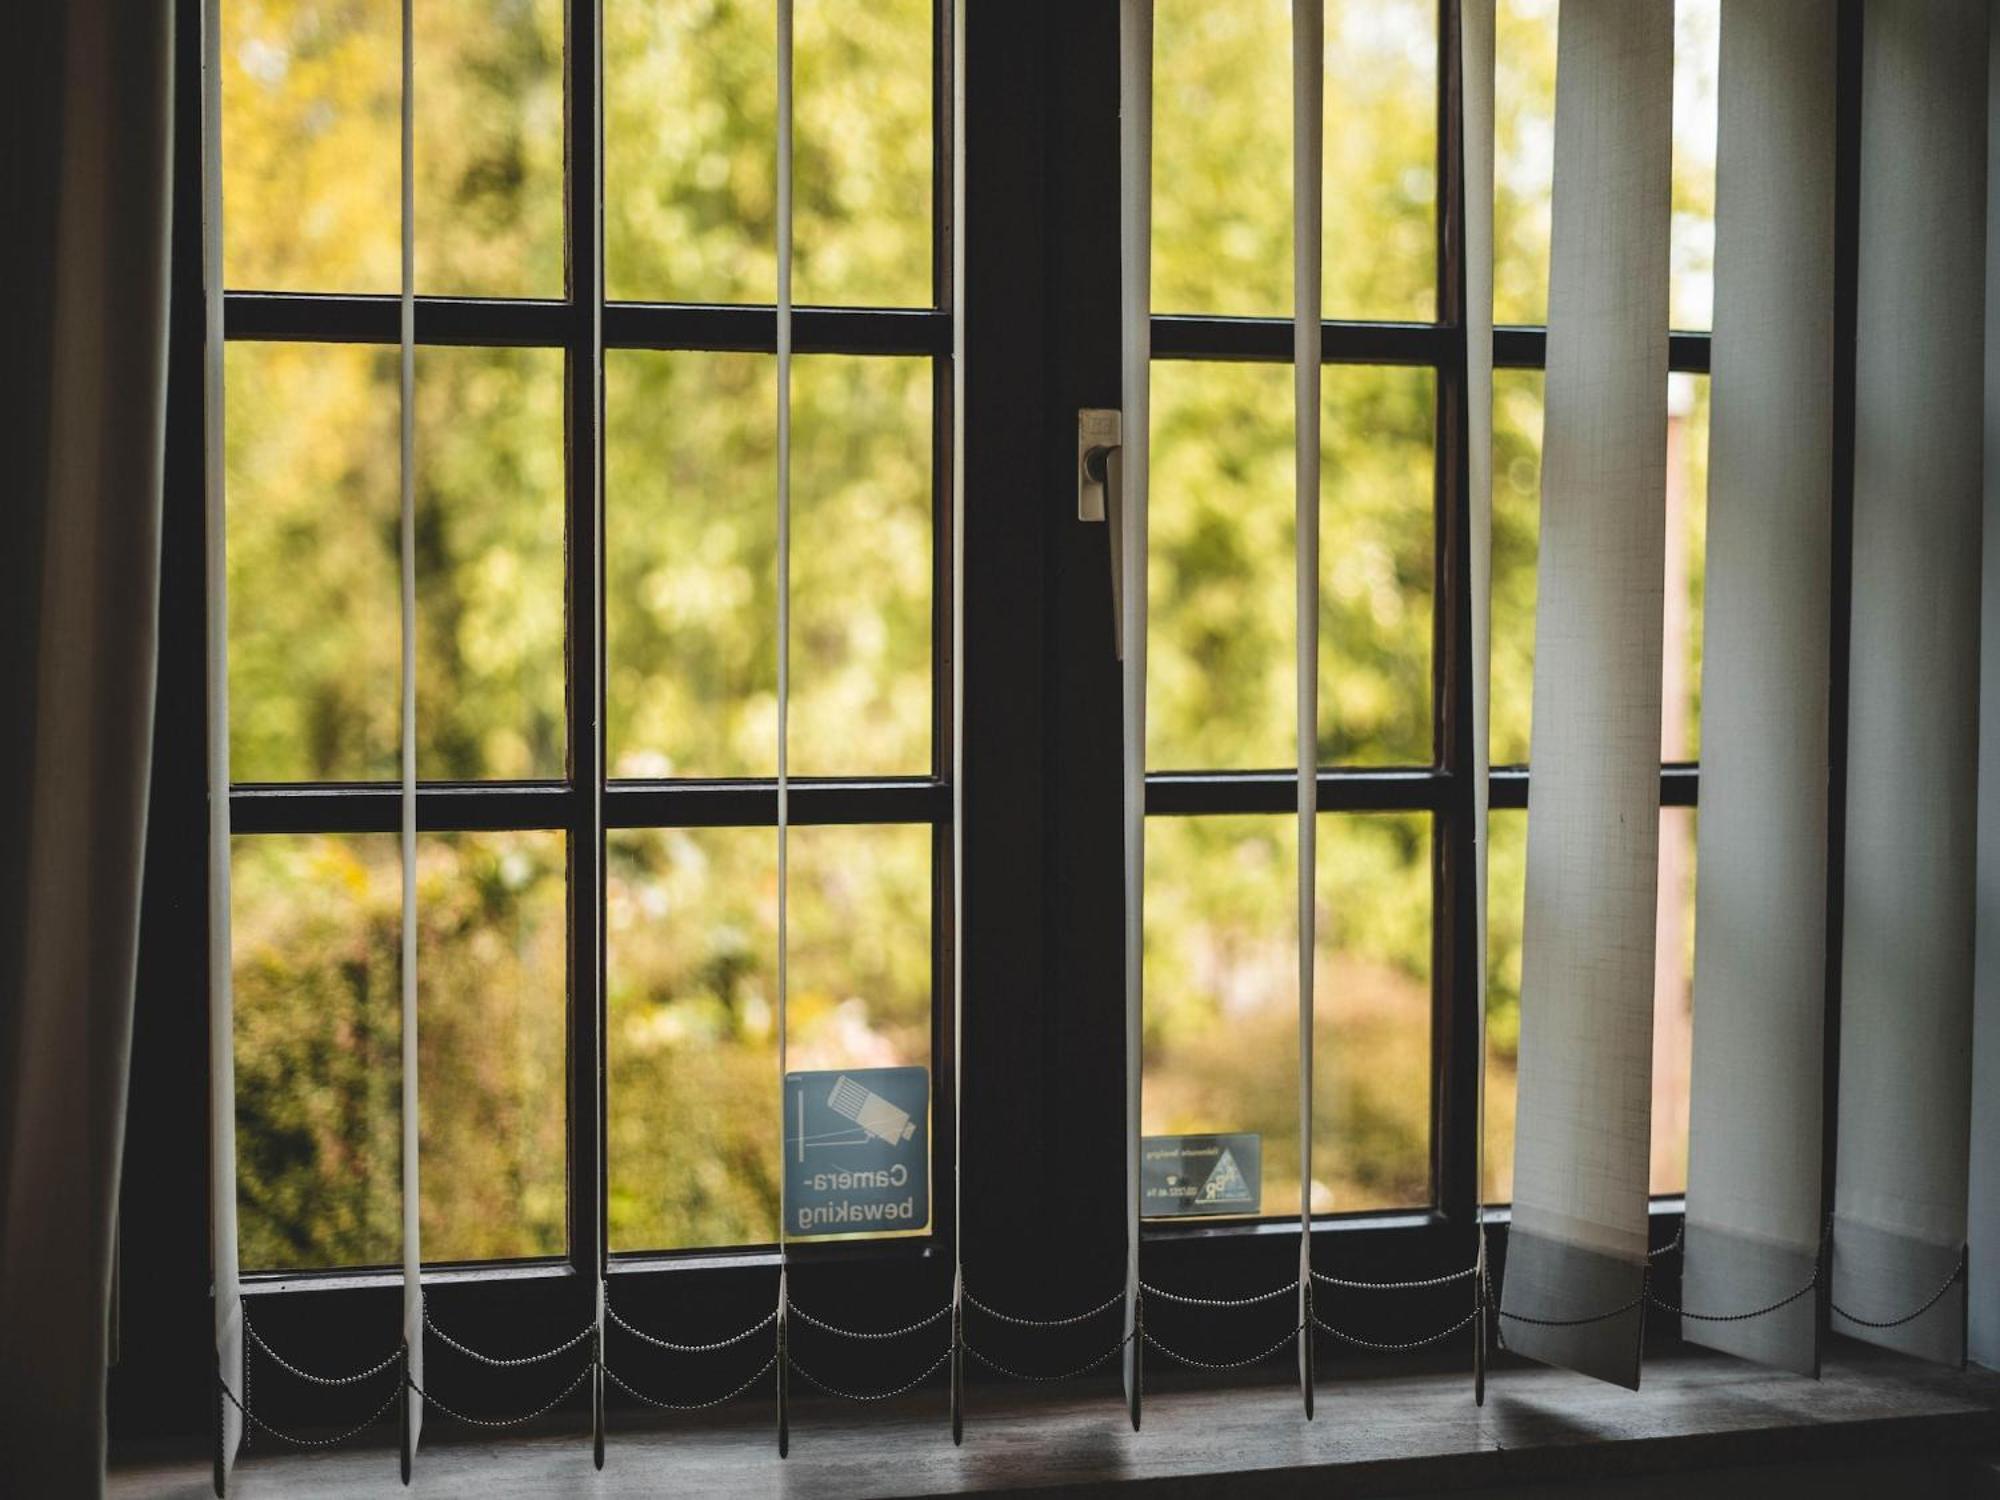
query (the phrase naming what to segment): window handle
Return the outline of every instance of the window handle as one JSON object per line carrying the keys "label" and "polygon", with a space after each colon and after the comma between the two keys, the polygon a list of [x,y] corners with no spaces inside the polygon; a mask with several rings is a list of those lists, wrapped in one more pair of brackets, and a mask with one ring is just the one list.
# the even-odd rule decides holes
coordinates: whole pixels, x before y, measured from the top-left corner
{"label": "window handle", "polygon": [[1122,414],[1116,409],[1081,409],[1078,418],[1078,520],[1108,524],[1114,656],[1124,659],[1123,608],[1125,582],[1121,458]]}

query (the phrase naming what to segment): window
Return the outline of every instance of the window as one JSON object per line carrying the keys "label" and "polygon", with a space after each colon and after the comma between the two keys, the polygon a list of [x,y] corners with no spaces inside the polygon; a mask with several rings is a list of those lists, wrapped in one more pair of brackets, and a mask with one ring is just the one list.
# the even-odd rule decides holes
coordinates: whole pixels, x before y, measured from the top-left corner
{"label": "window", "polygon": [[[715,1338],[769,1310],[776,1206],[774,20],[766,0],[526,0],[417,10],[418,674],[424,1236],[439,1308],[522,1316],[560,1337],[585,1313],[601,1255],[623,1306],[650,1325]],[[995,1305],[1071,1312],[1114,1291],[1123,1260],[1117,688],[1102,530],[1074,517],[1075,413],[1118,403],[1115,7],[974,8],[955,96],[948,3],[800,0],[796,90],[791,1057],[797,1067],[924,1064],[932,1071],[932,1220],[925,1231],[802,1247],[807,1307],[850,1300],[898,1327],[937,1306],[956,1237],[971,1285]],[[1554,0],[1501,0],[1490,1030],[1486,1181],[1477,1183],[1472,795],[1460,255],[1446,89],[1457,6],[1437,0],[1329,4],[1315,1204],[1355,1269],[1462,1265],[1472,1205],[1506,1198],[1527,795],[1555,24]],[[230,0],[226,7],[231,724],[245,1266],[260,1305],[336,1346],[374,1327],[363,1269],[395,1255],[397,751],[396,9],[384,0]],[[1282,1],[1158,0],[1144,1117],[1149,1132],[1252,1130],[1264,1136],[1261,1221],[1149,1222],[1148,1274],[1191,1289],[1259,1290],[1295,1269],[1275,1216],[1296,1202],[1289,29]],[[1715,0],[1685,0],[1677,130],[1674,372],[1664,413],[1677,457],[1661,988],[1686,1014],[1697,746]],[[199,920],[159,921],[140,1004],[127,1246],[142,1234],[182,1255],[176,1296],[205,1299],[205,1228],[148,1191],[148,1164],[201,1158],[201,1060],[183,1033]],[[155,883],[200,867],[199,336],[176,347],[161,752],[182,758],[156,798]],[[1661,1036],[1655,1188],[1680,1187],[1674,1101],[1685,1099],[1685,1033]],[[954,99],[968,142],[961,219],[949,208]],[[187,244],[200,179],[183,139],[177,225]],[[606,292],[601,373],[592,359],[593,276]],[[178,306],[200,307],[198,264],[180,256]],[[965,409],[954,414],[954,334],[967,351]],[[953,673],[963,671],[965,735],[952,744]],[[601,763],[606,839],[596,846],[590,796]],[[954,236],[966,259],[962,303],[948,289]]]}
{"label": "window", "polygon": [[[417,438],[420,1089],[425,1255],[439,1261],[596,1256],[600,1223],[616,1252],[762,1245],[775,1238],[775,465],[775,25],[769,4],[606,1],[600,76],[559,0],[419,8],[416,33]],[[290,1271],[392,1262],[398,1240],[397,495],[398,17],[393,2],[232,0],[223,7],[231,723],[239,1170],[247,1269]],[[802,5],[797,26],[796,288],[800,355],[794,370],[793,774],[813,781],[795,794],[792,1055],[794,1067],[932,1064],[942,977],[932,887],[948,847],[938,641],[951,601],[936,520],[950,327],[938,290],[937,29],[928,0]],[[596,291],[589,118],[602,101],[605,354],[596,368],[587,314]],[[594,850],[589,793],[603,756],[607,847]],[[589,1068],[605,1056],[603,1147]]]}

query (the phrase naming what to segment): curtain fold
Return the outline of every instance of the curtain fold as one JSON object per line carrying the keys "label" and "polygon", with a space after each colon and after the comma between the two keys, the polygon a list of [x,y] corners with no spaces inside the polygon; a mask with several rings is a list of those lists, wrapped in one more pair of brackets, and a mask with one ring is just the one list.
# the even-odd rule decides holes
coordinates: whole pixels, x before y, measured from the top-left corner
{"label": "curtain fold", "polygon": [[1543,473],[1513,1218],[1502,1296],[1502,1334],[1513,1351],[1636,1388],[1646,1266],[1661,683],[1673,19],[1672,0],[1564,7],[1559,33]]}
{"label": "curtain fold", "polygon": [[1967,1224],[1972,969],[1980,571],[1987,33],[1987,0],[1873,0],[1864,16],[1857,338],[1852,620],[1840,1067],[1833,1285],[1834,1331],[1937,1360],[1958,1361],[1963,1347],[1963,1286],[1942,1297],[1926,1315],[1888,1329],[1857,1322],[1902,1319],[1939,1289],[1961,1258]]}
{"label": "curtain fold", "polygon": [[19,546],[7,563],[10,738],[3,846],[7,910],[0,1096],[0,1491],[27,1496],[101,1494],[105,1443],[105,1348],[134,986],[155,681],[160,500],[163,475],[170,185],[172,7],[75,0],[9,32],[18,49],[7,177],[8,224],[27,275],[9,293],[26,310],[7,347],[15,477],[9,529]]}
{"label": "curtain fold", "polygon": [[[1768,1307],[1810,1283],[1820,1255],[1833,425],[1835,34],[1819,5],[1789,0],[1725,0],[1721,19],[1714,320],[1702,699],[1703,720],[1689,1160],[1682,1305],[1701,1313]],[[1685,1322],[1683,1338],[1808,1375],[1818,1370],[1818,1301],[1809,1295],[1759,1319]]]}
{"label": "curtain fold", "polygon": [[1990,1369],[2000,1369],[2000,26],[1989,6],[1985,277],[1983,431],[1984,462],[1980,692],[1973,1072],[1974,1081],[1968,1207],[1969,1271],[1967,1284],[1969,1357]]}
{"label": "curtain fold", "polygon": [[210,1240],[218,1422],[215,1489],[221,1495],[243,1438],[245,1415],[229,1393],[242,1397],[247,1390],[236,1190],[232,905],[225,456],[225,366],[223,209],[221,153],[221,0],[200,0],[202,39],[202,276],[204,303],[203,395],[204,537],[205,786],[207,801],[207,904]]}

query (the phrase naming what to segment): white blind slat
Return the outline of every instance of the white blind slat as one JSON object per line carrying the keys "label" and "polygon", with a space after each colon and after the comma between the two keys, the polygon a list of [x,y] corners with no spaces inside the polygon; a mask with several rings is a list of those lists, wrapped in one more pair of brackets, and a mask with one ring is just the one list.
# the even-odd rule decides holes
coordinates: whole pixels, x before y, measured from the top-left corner
{"label": "white blind slat", "polygon": [[[777,912],[776,990],[778,1141],[783,1150],[785,1085],[788,1069],[789,933],[789,686],[790,682],[791,406],[793,346],[793,166],[794,0],[777,0],[777,62],[778,84],[776,241],[777,272],[776,339],[777,386],[777,678],[776,682]],[[787,1347],[789,1203],[785,1193],[785,1171],[781,1160],[778,1171],[780,1272],[777,1313],[781,1356],[777,1362],[776,1381],[779,1450],[782,1457],[788,1451],[789,1431]]]}
{"label": "white blind slat", "polygon": [[[1624,5],[1564,7],[1559,40],[1542,512],[1533,691],[1533,791],[1529,820],[1513,1223],[1503,1291],[1503,1330],[1510,1349],[1636,1387],[1647,1223],[1661,683],[1673,4],[1664,0]],[[1633,1303],[1624,1314],[1565,1328],[1525,1321],[1593,1317]]]}
{"label": "white blind slat", "polygon": [[1313,1411],[1313,1331],[1311,1327],[1311,1214],[1312,1210],[1316,921],[1318,713],[1320,440],[1322,319],[1322,209],[1324,0],[1295,0],[1293,11],[1294,294],[1296,605],[1295,663],[1298,848],[1297,889],[1300,1200],[1299,1289],[1299,1371],[1306,1415]]}
{"label": "white blind slat", "polygon": [[[1720,38],[1717,228],[1702,702],[1703,719],[1688,1193],[1682,1304],[1695,1310],[1734,1311],[1769,1306],[1811,1279],[1822,1239],[1821,1195],[1833,410],[1835,32],[1817,7],[1790,0],[1726,0]],[[1682,1337],[1809,1375],[1817,1371],[1817,1303],[1806,1297],[1775,1313],[1741,1322],[1687,1321]]]}
{"label": "white blind slat", "polygon": [[[1966,1231],[1970,1078],[1975,820],[1967,814],[1976,796],[1981,503],[1987,16],[1986,0],[1873,0],[1864,16],[1859,232],[1852,614],[1838,1136],[1833,1301],[1865,1320],[1897,1319],[1924,1302],[1958,1261]],[[1893,1329],[1869,1329],[1835,1314],[1833,1330],[1933,1359],[1957,1362],[1964,1342],[1962,1288],[1920,1319]]]}
{"label": "white blind slat", "polygon": [[414,1387],[423,1383],[423,1295],[421,1282],[416,783],[416,595],[414,495],[414,235],[413,0],[401,0],[401,164],[399,376],[400,434],[399,497],[400,626],[401,636],[400,848],[402,892],[401,929],[401,1204],[403,1299],[403,1333],[412,1384],[405,1387],[406,1417],[403,1458],[406,1477],[421,1431],[424,1399]]}
{"label": "white blind slat", "polygon": [[1476,957],[1474,975],[1479,1051],[1476,1129],[1475,1191],[1483,1207],[1485,1175],[1485,1093],[1490,765],[1493,300],[1494,250],[1495,0],[1462,0],[1460,76],[1464,195],[1468,517],[1472,715],[1472,761]]}
{"label": "white blind slat", "polygon": [[1982,642],[1981,646],[1979,808],[1975,978],[1974,1079],[1968,1214],[1971,1258],[1968,1275],[1970,1358],[1989,1369],[2000,1369],[2000,26],[1989,9],[1987,153]]}

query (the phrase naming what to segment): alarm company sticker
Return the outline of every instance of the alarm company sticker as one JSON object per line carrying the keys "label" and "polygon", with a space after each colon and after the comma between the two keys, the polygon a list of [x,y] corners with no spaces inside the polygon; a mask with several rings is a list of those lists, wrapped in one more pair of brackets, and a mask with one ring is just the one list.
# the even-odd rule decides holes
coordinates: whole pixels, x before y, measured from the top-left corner
{"label": "alarm company sticker", "polygon": [[1142,1142],[1141,1213],[1150,1216],[1177,1216],[1257,1213],[1261,1199],[1261,1136],[1254,1133],[1145,1137]]}
{"label": "alarm company sticker", "polygon": [[928,1072],[923,1066],[787,1073],[785,1081],[784,1115],[785,1231],[789,1236],[838,1236],[922,1229],[928,1222]]}

